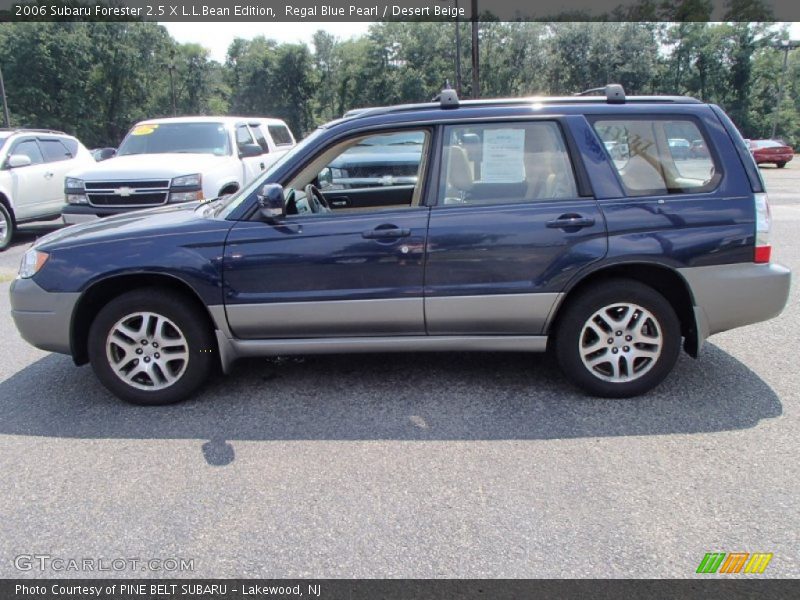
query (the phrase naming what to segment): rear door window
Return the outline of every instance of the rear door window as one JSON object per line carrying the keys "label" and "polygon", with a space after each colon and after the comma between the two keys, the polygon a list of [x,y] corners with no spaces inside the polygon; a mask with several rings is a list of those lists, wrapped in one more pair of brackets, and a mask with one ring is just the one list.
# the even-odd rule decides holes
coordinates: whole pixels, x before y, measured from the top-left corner
{"label": "rear door window", "polygon": [[716,188],[721,177],[721,171],[710,152],[707,140],[695,122],[691,119],[669,118],[665,119],[599,119],[594,122],[594,128],[600,137],[628,195],[633,196],[707,192]]}
{"label": "rear door window", "polygon": [[576,198],[578,194],[573,167],[558,123],[547,121],[456,125],[446,127],[442,158],[442,173],[438,204],[447,205],[505,204]]}
{"label": "rear door window", "polygon": [[61,141],[53,139],[40,139],[39,143],[46,162],[57,162],[67,160],[73,157],[73,155]]}

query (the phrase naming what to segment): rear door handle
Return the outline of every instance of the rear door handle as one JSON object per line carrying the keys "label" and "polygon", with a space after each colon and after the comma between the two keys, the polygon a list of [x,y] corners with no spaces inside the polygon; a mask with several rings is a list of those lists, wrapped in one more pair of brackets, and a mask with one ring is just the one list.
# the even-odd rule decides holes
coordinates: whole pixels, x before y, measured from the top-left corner
{"label": "rear door handle", "polygon": [[44,175],[45,178],[47,179],[51,179],[54,175],[54,173],[52,172],[46,172]]}
{"label": "rear door handle", "polygon": [[563,215],[556,219],[547,222],[546,224],[548,228],[559,228],[563,229],[591,227],[595,224],[595,219],[590,217],[584,217],[580,215],[573,215]]}
{"label": "rear door handle", "polygon": [[396,239],[410,236],[412,230],[408,229],[403,229],[395,227],[380,227],[372,230],[363,232],[362,237],[366,239]]}

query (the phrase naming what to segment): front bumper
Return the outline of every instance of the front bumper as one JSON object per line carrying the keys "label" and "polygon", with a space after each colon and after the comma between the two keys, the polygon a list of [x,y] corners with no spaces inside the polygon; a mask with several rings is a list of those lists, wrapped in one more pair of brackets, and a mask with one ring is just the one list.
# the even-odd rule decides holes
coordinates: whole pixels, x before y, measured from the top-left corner
{"label": "front bumper", "polygon": [[81,293],[54,293],[48,292],[35,283],[32,279],[17,279],[11,284],[10,293],[12,318],[23,339],[32,345],[43,350],[67,354],[71,354],[70,334],[71,322],[74,308]]}
{"label": "front bumper", "polygon": [[700,342],[709,336],[727,330],[771,319],[782,312],[788,299],[792,272],[787,268],[776,263],[764,264],[739,263],[727,265],[718,265],[678,269],[688,283],[694,298],[697,331]]}
{"label": "front bumper", "polygon": [[66,204],[62,210],[62,219],[65,224],[69,225],[87,222],[109,216],[146,209],[141,207],[121,208],[117,207],[111,208],[105,208],[88,205],[74,205]]}

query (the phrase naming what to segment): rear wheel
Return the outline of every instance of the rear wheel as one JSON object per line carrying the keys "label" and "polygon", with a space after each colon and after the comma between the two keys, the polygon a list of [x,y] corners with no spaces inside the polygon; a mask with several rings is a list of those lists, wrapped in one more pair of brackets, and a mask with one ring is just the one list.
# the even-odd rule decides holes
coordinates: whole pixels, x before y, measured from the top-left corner
{"label": "rear wheel", "polygon": [[785,167],[786,166],[786,162],[780,162],[776,163],[777,168],[779,168],[780,169]]}
{"label": "rear wheel", "polygon": [[211,370],[215,355],[213,338],[205,316],[192,304],[186,301],[181,295],[153,288],[133,291],[114,299],[99,312],[90,328],[88,344],[89,358],[96,375],[107,388],[124,401],[147,405],[169,404],[185,399],[202,384]]}
{"label": "rear wheel", "polygon": [[4,204],[0,203],[0,251],[5,250],[11,243],[15,230],[15,224],[10,212]]}
{"label": "rear wheel", "polygon": [[606,282],[585,292],[571,301],[561,316],[556,334],[556,356],[565,375],[590,394],[605,397],[630,397],[645,393],[660,383],[671,371],[679,355],[681,337],[679,320],[669,302],[655,290],[636,281],[619,279]]}

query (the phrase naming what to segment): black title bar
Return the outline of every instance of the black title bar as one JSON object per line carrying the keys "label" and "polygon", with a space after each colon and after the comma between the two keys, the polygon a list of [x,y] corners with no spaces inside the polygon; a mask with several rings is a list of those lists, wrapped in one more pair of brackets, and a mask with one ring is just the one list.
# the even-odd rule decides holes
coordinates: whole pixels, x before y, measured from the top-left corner
{"label": "black title bar", "polygon": [[0,0],[0,21],[61,20],[95,21],[116,20],[142,20],[196,22],[247,22],[424,21],[478,20],[523,21],[578,21],[597,20],[620,21],[740,21],[800,21],[800,3],[796,0],[504,0],[207,0],[111,0],[100,2],[96,0]]}

